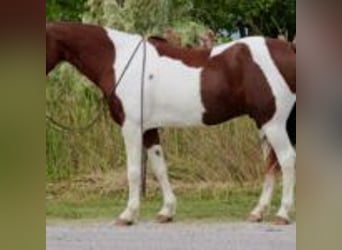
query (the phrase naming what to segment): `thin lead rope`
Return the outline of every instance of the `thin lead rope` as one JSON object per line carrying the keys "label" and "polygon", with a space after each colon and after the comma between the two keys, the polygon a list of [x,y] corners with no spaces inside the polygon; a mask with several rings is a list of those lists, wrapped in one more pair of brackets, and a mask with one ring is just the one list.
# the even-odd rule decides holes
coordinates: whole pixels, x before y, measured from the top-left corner
{"label": "thin lead rope", "polygon": [[106,98],[110,100],[113,95],[114,94],[116,89],[120,84],[122,81],[122,80],[131,64],[141,45],[142,44],[144,43],[145,44],[144,40],[145,40],[144,36],[139,43],[138,43],[133,52],[131,56],[127,62],[117,82],[112,87],[109,92]]}
{"label": "thin lead rope", "polygon": [[140,98],[141,102],[140,109],[140,120],[141,142],[141,188],[142,196],[145,197],[146,193],[146,162],[145,158],[144,141],[144,89],[145,83],[146,63],[146,42],[144,38],[143,39],[143,54],[142,65],[141,86],[141,94]]}
{"label": "thin lead rope", "polygon": [[77,127],[71,127],[67,126],[56,120],[48,113],[45,114],[47,121],[49,121],[52,126],[51,127],[57,131],[71,133],[83,133],[90,129],[92,127],[93,127],[95,123],[99,120],[100,120],[102,114],[104,110],[103,98],[99,98],[97,101],[98,105],[97,111],[93,118],[91,119],[89,123],[83,126]]}

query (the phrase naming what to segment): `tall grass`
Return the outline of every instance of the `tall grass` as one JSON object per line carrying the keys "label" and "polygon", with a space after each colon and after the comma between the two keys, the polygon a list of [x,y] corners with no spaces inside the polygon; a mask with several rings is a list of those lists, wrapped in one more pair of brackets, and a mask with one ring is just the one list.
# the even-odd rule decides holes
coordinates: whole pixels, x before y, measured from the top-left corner
{"label": "tall grass", "polygon": [[[174,182],[187,184],[196,183],[228,183],[240,184],[257,180],[262,176],[263,170],[258,134],[254,123],[248,117],[243,117],[218,126],[205,128],[161,129],[162,144],[165,150],[171,178]],[[48,181],[57,181],[98,174],[115,173],[123,178],[125,170],[125,155],[123,143],[119,128],[111,119],[106,108],[97,123],[90,129],[83,133],[65,133],[57,130],[47,121],[46,135],[47,177]],[[98,110],[97,99],[101,97],[100,92],[88,81],[69,66],[63,64],[49,76],[46,93],[47,99],[47,111],[57,120],[72,127],[82,126],[90,120]],[[118,185],[123,185],[119,180]]]}

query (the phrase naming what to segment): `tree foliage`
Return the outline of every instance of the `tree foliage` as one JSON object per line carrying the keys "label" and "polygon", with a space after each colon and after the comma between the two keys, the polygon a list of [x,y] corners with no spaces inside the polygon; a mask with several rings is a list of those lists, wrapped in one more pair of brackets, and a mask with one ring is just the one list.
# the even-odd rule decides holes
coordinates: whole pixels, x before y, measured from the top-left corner
{"label": "tree foliage", "polygon": [[169,0],[126,0],[121,2],[110,0],[88,0],[86,4],[87,9],[83,16],[83,21],[87,23],[93,23],[126,31],[135,32],[146,35],[162,35],[166,27],[171,27],[181,36],[182,44],[193,44],[197,38],[198,34],[208,29],[200,20],[196,20],[193,15],[194,7],[193,2],[189,0],[177,0],[173,1]]}
{"label": "tree foliage", "polygon": [[[161,33],[166,26],[171,26],[191,35],[195,27],[209,27],[217,33],[227,34],[237,31],[240,26],[248,27],[252,34],[260,34],[275,37],[281,33],[287,35],[292,38],[296,31],[296,0],[217,0],[213,1],[201,0],[72,0],[46,0],[46,14],[48,20],[69,20],[90,22],[117,28],[127,31],[151,34]],[[189,24],[190,28],[185,27]]]}
{"label": "tree foliage", "polygon": [[235,32],[240,24],[249,28],[252,34],[264,35],[274,37],[278,36],[280,33],[287,34],[292,38],[296,31],[296,0],[218,0],[214,1],[198,0],[193,0],[195,9],[199,9],[204,15],[199,16],[203,20],[217,32],[223,31]]}
{"label": "tree foliage", "polygon": [[133,32],[144,33],[153,33],[158,31],[167,24],[169,13],[169,0],[129,0],[118,2],[120,1],[106,0],[88,0],[86,4],[87,9],[83,16],[83,21],[89,23],[94,23],[110,27],[114,27],[118,29]]}
{"label": "tree foliage", "polygon": [[46,0],[46,19],[49,21],[59,20],[68,21],[80,21],[83,13],[85,9],[85,4],[86,0],[71,0],[73,1],[67,0]]}

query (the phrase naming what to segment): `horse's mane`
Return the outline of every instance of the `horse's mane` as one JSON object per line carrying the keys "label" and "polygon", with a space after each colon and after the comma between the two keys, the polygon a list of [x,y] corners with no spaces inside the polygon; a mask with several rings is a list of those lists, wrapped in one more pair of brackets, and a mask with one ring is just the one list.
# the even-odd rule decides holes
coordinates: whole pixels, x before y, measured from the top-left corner
{"label": "horse's mane", "polygon": [[189,48],[176,46],[171,43],[166,39],[162,37],[156,36],[151,36],[147,39],[155,46],[160,56],[167,56],[174,59],[182,61],[185,64],[194,67],[201,67],[207,62],[210,55],[211,50],[203,49]]}
{"label": "horse's mane", "polygon": [[155,40],[156,41],[168,43],[168,40],[162,37],[158,36],[150,36],[149,35],[148,40]]}

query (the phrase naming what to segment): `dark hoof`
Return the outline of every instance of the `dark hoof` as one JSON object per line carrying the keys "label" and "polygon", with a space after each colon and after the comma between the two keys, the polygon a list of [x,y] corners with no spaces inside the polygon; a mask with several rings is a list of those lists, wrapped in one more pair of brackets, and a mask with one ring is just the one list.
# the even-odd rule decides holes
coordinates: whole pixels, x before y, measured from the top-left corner
{"label": "dark hoof", "polygon": [[169,223],[173,221],[173,217],[172,216],[158,215],[157,214],[156,221],[159,223],[164,224]]}
{"label": "dark hoof", "polygon": [[263,217],[260,215],[250,214],[248,218],[248,221],[252,223],[259,223],[263,221]]}
{"label": "dark hoof", "polygon": [[135,223],[132,221],[131,221],[123,219],[118,218],[115,222],[115,225],[118,226],[124,226],[122,227],[127,226],[131,226]]}
{"label": "dark hoof", "polygon": [[278,216],[277,216],[274,223],[276,225],[283,226],[291,224],[291,221],[289,219]]}

